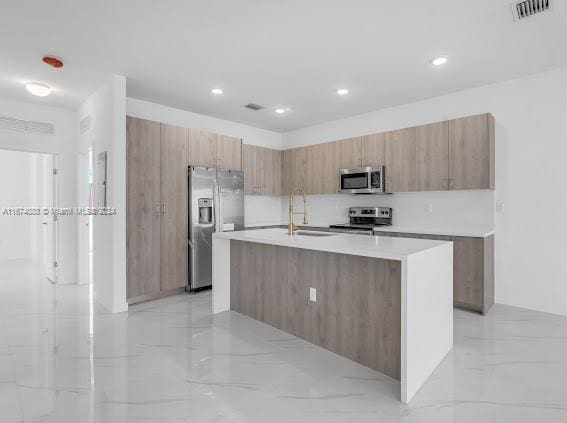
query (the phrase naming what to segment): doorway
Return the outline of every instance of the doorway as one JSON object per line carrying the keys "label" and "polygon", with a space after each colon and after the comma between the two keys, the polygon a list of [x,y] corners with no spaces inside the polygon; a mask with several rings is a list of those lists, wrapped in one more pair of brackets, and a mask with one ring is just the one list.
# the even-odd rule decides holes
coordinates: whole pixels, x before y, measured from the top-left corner
{"label": "doorway", "polygon": [[53,212],[57,205],[57,156],[53,154],[8,150],[0,150],[0,262],[17,261],[41,264],[43,274],[51,283],[56,284],[58,280],[58,240],[57,215]]}

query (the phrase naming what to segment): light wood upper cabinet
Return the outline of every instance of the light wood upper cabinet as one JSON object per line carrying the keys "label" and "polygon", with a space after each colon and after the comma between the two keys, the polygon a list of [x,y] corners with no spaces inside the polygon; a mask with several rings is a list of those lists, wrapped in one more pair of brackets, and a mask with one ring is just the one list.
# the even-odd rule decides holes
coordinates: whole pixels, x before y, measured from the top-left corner
{"label": "light wood upper cabinet", "polygon": [[282,195],[289,195],[291,191],[300,188],[306,190],[308,185],[307,180],[308,177],[307,164],[309,160],[309,154],[308,147],[303,147],[283,151],[281,158],[282,165],[281,169],[282,181]]}
{"label": "light wood upper cabinet", "polygon": [[190,165],[206,167],[216,167],[216,162],[217,138],[216,134],[194,129],[189,129],[189,144],[188,148],[189,160]]}
{"label": "light wood upper cabinet", "polygon": [[339,188],[339,170],[340,166],[339,153],[340,143],[334,142],[314,145],[307,148],[307,157],[306,162],[307,179],[306,194],[314,195],[329,194],[334,194],[338,192]]}
{"label": "light wood upper cabinet", "polygon": [[320,145],[312,145],[304,148],[305,158],[304,156],[305,163],[304,176],[305,174],[304,184],[302,187],[306,195],[313,195],[321,193],[323,189],[324,179],[320,172],[321,170],[324,159],[324,152]]}
{"label": "light wood upper cabinet", "polygon": [[385,165],[385,133],[379,133],[364,136],[361,141],[362,145],[362,166],[370,166]]}
{"label": "light wood upper cabinet", "polygon": [[127,135],[126,149],[127,159],[127,216],[126,220],[127,238],[127,299],[131,299],[160,292],[160,144],[161,130],[160,123],[131,117],[127,117],[126,125]]}
{"label": "light wood upper cabinet", "polygon": [[345,139],[336,141],[339,155],[339,168],[337,171],[337,176],[340,169],[345,168],[356,168],[362,166],[362,141],[361,137],[357,137],[353,138]]}
{"label": "light wood upper cabinet", "polygon": [[494,189],[494,117],[490,114],[484,114],[449,121],[449,169],[450,189],[462,190],[483,189]]}
{"label": "light wood upper cabinet", "polygon": [[306,190],[308,186],[308,172],[307,168],[308,160],[308,151],[309,147],[300,147],[302,148],[293,149],[292,152],[292,180],[292,189],[300,188],[301,189]]}
{"label": "light wood upper cabinet", "polygon": [[449,189],[449,123],[446,121],[416,127],[416,144],[417,152],[416,167],[417,191],[440,191]]}
{"label": "light wood upper cabinet", "polygon": [[242,152],[243,158],[244,182],[245,195],[258,195],[258,180],[257,171],[258,167],[257,165],[259,153],[259,148],[253,145],[243,144]]}
{"label": "light wood upper cabinet", "polygon": [[278,150],[243,144],[243,168],[245,176],[245,195],[258,195],[279,196],[281,192],[282,178],[282,152]]}
{"label": "light wood upper cabinet", "polygon": [[293,166],[293,159],[294,157],[292,148],[288,150],[283,150],[281,156],[281,194],[285,196],[290,194],[292,188],[293,180],[292,182]]}
{"label": "light wood upper cabinet", "polygon": [[281,180],[282,176],[281,172],[282,168],[282,154],[281,150],[271,149],[265,149],[266,151],[267,158],[265,162],[267,165],[264,170],[265,182],[265,186],[264,188],[266,195],[277,196],[281,196]]}
{"label": "light wood upper cabinet", "polygon": [[242,170],[242,141],[241,139],[218,134],[216,137],[216,154],[217,168],[229,170]]}
{"label": "light wood upper cabinet", "polygon": [[187,285],[188,277],[188,270],[187,266],[188,254],[187,238],[188,228],[188,201],[187,170],[189,162],[188,152],[189,138],[189,129],[162,124],[161,129],[161,211],[161,277],[161,291],[166,292]]}
{"label": "light wood upper cabinet", "polygon": [[407,128],[400,130],[392,131],[385,133],[385,186],[387,192],[409,192],[417,190],[416,171],[416,128]]}
{"label": "light wood upper cabinet", "polygon": [[235,170],[242,170],[242,141],[241,139],[194,129],[189,129],[189,161],[191,165],[206,167],[215,167],[220,169]]}
{"label": "light wood upper cabinet", "polygon": [[287,150],[282,153],[282,190],[287,193],[293,188],[303,187],[307,194],[329,194],[337,192],[339,188],[339,169],[381,165],[385,165],[385,186],[387,192],[404,192],[483,189],[494,189],[494,119],[490,113],[451,121],[447,121],[347,139]]}

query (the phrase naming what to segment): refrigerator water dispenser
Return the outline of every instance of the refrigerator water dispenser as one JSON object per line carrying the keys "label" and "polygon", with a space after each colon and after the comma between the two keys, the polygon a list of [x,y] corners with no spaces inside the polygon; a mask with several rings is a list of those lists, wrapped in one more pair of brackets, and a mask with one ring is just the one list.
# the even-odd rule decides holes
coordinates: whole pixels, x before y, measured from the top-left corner
{"label": "refrigerator water dispenser", "polygon": [[213,200],[210,198],[198,198],[199,218],[199,224],[211,224],[213,221]]}

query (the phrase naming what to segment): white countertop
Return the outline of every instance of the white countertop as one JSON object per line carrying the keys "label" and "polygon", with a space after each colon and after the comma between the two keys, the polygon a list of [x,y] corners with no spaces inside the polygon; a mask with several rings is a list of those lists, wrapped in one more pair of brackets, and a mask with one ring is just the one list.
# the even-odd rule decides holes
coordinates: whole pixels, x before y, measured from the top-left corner
{"label": "white countertop", "polygon": [[450,236],[477,237],[486,237],[494,234],[494,229],[478,228],[471,227],[467,228],[419,228],[407,226],[392,225],[394,226],[377,226],[373,229],[377,231],[386,232],[395,232],[417,234],[441,235]]}
{"label": "white countertop", "polygon": [[289,247],[338,253],[395,260],[404,260],[410,255],[418,253],[447,244],[447,241],[442,241],[362,235],[337,233],[327,236],[318,237],[297,235],[289,236],[286,229],[280,228],[263,229],[218,233],[214,233],[212,237],[223,239],[230,239]]}

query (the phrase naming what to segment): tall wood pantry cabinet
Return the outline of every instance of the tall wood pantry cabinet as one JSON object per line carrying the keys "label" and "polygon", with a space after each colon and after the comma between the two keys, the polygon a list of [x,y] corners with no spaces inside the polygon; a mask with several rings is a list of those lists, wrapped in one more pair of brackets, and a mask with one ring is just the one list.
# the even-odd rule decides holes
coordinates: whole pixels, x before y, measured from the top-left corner
{"label": "tall wood pantry cabinet", "polygon": [[127,117],[127,296],[129,304],[154,298],[169,293],[183,290],[187,282],[187,178],[188,156],[188,130],[147,120]]}

